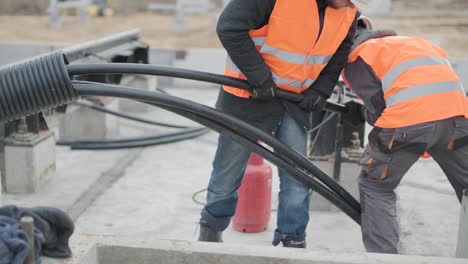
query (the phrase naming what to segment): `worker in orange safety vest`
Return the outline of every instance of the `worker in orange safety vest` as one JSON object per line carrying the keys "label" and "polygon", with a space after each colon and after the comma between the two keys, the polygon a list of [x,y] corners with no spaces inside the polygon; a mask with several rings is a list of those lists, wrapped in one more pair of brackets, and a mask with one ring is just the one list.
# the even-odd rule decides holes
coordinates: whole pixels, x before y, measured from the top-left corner
{"label": "worker in orange safety vest", "polygon": [[381,253],[398,253],[399,232],[396,217],[396,195],[394,191],[409,168],[426,152],[430,154],[443,170],[460,200],[463,188],[468,188],[468,168],[466,164],[468,157],[468,103],[462,83],[449,62],[446,53],[439,47],[419,37],[398,36],[392,31],[373,31],[366,28],[366,24],[359,20],[352,49],[348,59],[348,63],[343,72],[343,78],[347,84],[364,102],[366,121],[374,127],[369,135],[369,143],[360,161],[362,168],[359,178],[359,189],[360,193],[362,238],[367,251]]}
{"label": "worker in orange safety vest", "polygon": [[[305,156],[307,147],[307,132],[310,112],[321,110],[332,93],[341,72],[345,65],[352,44],[358,11],[350,0],[294,0],[292,4],[291,0],[231,0],[220,16],[217,27],[217,33],[228,55],[225,70],[225,75],[246,79],[251,88],[251,92],[231,87],[225,86],[220,91],[216,105],[217,109],[243,120],[266,132],[275,136],[281,141]],[[207,195],[207,203],[201,213],[199,241],[222,242],[222,233],[228,226],[236,208],[237,194],[250,154],[248,150],[225,136],[220,135]],[[276,246],[281,243],[286,247],[306,248],[306,228],[309,217],[309,188],[279,169],[280,185],[277,225],[272,243]],[[277,88],[304,94],[304,99],[299,104],[289,103],[276,97]]]}

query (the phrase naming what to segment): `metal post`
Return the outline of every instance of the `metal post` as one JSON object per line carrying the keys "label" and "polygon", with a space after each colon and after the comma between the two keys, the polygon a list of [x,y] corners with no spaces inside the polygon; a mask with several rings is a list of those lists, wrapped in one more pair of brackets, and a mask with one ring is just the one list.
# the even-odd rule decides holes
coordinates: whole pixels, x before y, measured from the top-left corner
{"label": "metal post", "polygon": [[343,138],[344,126],[341,114],[339,114],[338,117],[336,129],[335,150],[335,160],[333,173],[333,177],[335,181],[340,182],[341,165],[342,161]]}
{"label": "metal post", "polygon": [[34,219],[31,217],[22,217],[20,221],[23,231],[25,231],[28,236],[28,242],[31,248],[25,260],[24,264],[34,264],[35,262],[35,254],[34,233]]}
{"label": "metal post", "polygon": [[176,4],[175,17],[175,29],[177,32],[181,32],[183,31],[185,27],[184,16],[184,0],[177,0]]}
{"label": "metal post", "polygon": [[60,28],[61,24],[59,15],[59,11],[58,4],[57,0],[51,0],[48,2],[50,2],[48,11],[49,13],[49,24],[52,28],[56,29]]}
{"label": "metal post", "polygon": [[459,230],[457,248],[456,253],[456,257],[459,258],[468,258],[468,189],[465,189],[463,192],[462,202],[461,206],[460,215]]}
{"label": "metal post", "polygon": [[91,1],[89,0],[82,0],[81,7],[79,9],[79,14],[80,12],[79,19],[81,23],[85,23],[87,21],[88,17],[88,9],[91,4]]}

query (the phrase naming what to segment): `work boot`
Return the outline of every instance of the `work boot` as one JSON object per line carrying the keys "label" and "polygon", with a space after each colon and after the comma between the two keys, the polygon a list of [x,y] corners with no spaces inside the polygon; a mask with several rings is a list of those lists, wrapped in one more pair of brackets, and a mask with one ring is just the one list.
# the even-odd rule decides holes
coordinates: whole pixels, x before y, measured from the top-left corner
{"label": "work boot", "polygon": [[218,231],[209,226],[208,223],[201,219],[200,224],[200,231],[198,241],[209,242],[216,242],[221,243],[223,242],[222,237],[222,231]]}
{"label": "work boot", "polygon": [[282,240],[283,247],[298,248],[306,248],[306,241],[304,240],[294,240],[290,238],[286,238]]}
{"label": "work boot", "polygon": [[275,246],[279,245],[279,243],[283,243],[283,247],[298,248],[306,248],[306,245],[305,234],[300,236],[296,236],[285,234],[283,234],[275,230],[273,242],[271,243]]}

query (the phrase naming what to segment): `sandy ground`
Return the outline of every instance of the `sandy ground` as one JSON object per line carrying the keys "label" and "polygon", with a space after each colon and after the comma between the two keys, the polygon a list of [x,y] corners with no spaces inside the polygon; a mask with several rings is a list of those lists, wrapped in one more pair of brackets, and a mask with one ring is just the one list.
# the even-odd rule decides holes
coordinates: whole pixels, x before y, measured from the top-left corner
{"label": "sandy ground", "polygon": [[[186,16],[186,29],[182,32],[175,32],[175,17],[169,14],[141,13],[125,16],[118,16],[103,18],[91,18],[86,24],[80,24],[76,17],[62,17],[63,24],[61,29],[51,29],[48,25],[47,16],[0,16],[0,41],[5,42],[69,44],[78,43],[135,28],[143,29],[142,39],[153,47],[158,48],[180,49],[187,48],[214,48],[221,47],[214,30],[216,18],[221,10],[217,10],[207,14]],[[418,0],[412,1],[394,0],[391,15],[386,17],[372,17],[377,28],[387,28],[394,29],[399,33],[405,35],[416,35],[424,37],[440,45],[447,50],[448,54],[453,57],[468,57],[468,51],[465,44],[468,39],[468,0]]]}

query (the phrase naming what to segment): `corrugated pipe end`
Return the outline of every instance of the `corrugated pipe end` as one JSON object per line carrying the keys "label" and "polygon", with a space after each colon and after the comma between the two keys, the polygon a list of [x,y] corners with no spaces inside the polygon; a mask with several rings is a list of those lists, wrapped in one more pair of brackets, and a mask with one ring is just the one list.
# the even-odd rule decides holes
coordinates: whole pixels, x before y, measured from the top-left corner
{"label": "corrugated pipe end", "polygon": [[76,101],[78,99],[78,95],[72,84],[71,80],[66,68],[67,60],[63,52],[58,51],[17,63],[4,66],[0,68],[0,122],[11,121],[49,109]]}

